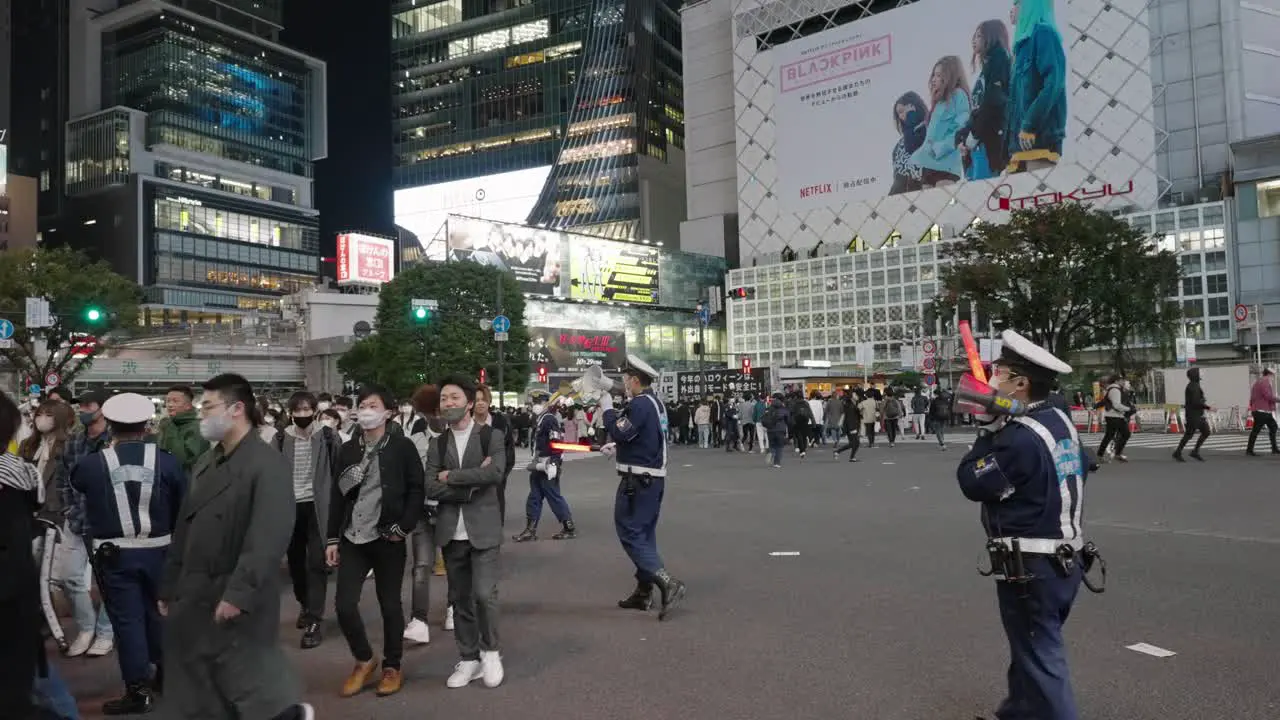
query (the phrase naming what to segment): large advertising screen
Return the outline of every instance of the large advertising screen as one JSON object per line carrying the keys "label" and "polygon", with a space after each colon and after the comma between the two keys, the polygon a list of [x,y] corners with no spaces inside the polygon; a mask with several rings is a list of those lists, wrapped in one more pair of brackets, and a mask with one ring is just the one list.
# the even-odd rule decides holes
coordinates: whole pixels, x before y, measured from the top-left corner
{"label": "large advertising screen", "polygon": [[398,190],[393,194],[395,224],[417,235],[432,260],[443,260],[443,244],[432,242],[443,237],[446,220],[451,214],[507,223],[525,223],[549,177],[551,166],[534,168]]}
{"label": "large advertising screen", "polygon": [[684,402],[692,402],[709,395],[718,396],[724,399],[732,397],[737,398],[746,393],[756,397],[769,391],[769,368],[753,368],[750,374],[743,374],[741,370],[720,368],[708,370],[704,372],[694,371],[676,373],[675,393],[678,400]]}
{"label": "large advertising screen", "polygon": [[394,279],[394,255],[395,243],[388,239],[355,233],[337,235],[337,280],[341,284],[381,285]]}
{"label": "large advertising screen", "polygon": [[655,246],[590,239],[584,236],[574,236],[569,251],[570,298],[579,299],[654,304],[659,301],[659,251]]}
{"label": "large advertising screen", "polygon": [[[887,196],[977,181],[1000,185],[1000,179],[1028,171],[1040,175],[1058,165],[1079,161],[1080,148],[1072,142],[1077,136],[1072,103],[1082,75],[1072,69],[1067,48],[1076,34],[1067,24],[1067,0],[950,0],[914,3],[775,47],[778,193],[785,209],[793,212],[874,200]],[[1131,178],[1103,178],[1103,182],[1124,182]]]}
{"label": "large advertising screen", "polygon": [[599,365],[607,372],[620,372],[626,362],[626,349],[625,334],[620,331],[601,331],[555,328],[529,328],[530,340],[529,344],[530,360],[536,365],[544,365],[550,374],[581,374],[588,366]]}
{"label": "large advertising screen", "polygon": [[489,265],[512,272],[515,276],[525,292],[560,296],[561,276],[561,245],[564,237],[558,232],[531,227],[450,216],[448,220],[448,236],[447,247],[450,260],[465,260]]}

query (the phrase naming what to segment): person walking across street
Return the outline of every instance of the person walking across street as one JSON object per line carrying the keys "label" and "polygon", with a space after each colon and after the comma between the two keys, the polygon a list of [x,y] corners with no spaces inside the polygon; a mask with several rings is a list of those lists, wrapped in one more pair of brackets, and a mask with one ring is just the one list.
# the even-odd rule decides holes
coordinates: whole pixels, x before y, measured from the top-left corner
{"label": "person walking across street", "polygon": [[886,389],[883,404],[881,408],[881,417],[890,448],[894,447],[899,433],[901,420],[906,413],[904,405],[892,389]]}
{"label": "person walking across street", "polygon": [[780,468],[788,430],[791,423],[790,411],[786,406],[780,393],[775,393],[770,400],[767,408],[764,412],[757,426],[764,428],[765,432],[766,443],[770,453],[770,460],[773,468]]}
{"label": "person walking across street", "polygon": [[1199,461],[1205,461],[1199,451],[1211,433],[1206,413],[1212,408],[1207,404],[1205,393],[1201,385],[1200,369],[1196,366],[1187,370],[1188,381],[1184,393],[1185,432],[1173,454],[1174,459],[1180,462],[1184,461],[1182,454],[1185,447],[1195,433],[1199,431],[1199,436],[1190,456]]}
{"label": "person walking across street", "polygon": [[472,413],[476,397],[476,387],[467,379],[456,375],[439,382],[441,414],[448,427],[428,451],[425,470],[427,496],[439,503],[435,542],[442,546],[455,614],[455,638],[460,658],[446,686],[459,689],[480,678],[488,688],[499,687],[505,676],[500,650],[498,592],[502,530],[497,495],[505,471],[506,451],[501,430],[475,422]]}
{"label": "person walking across street", "polygon": [[933,424],[937,441],[941,450],[946,450],[945,437],[946,429],[950,421],[951,411],[951,397],[949,393],[941,389],[936,392],[930,401],[928,413]]}
{"label": "person walking across street", "polygon": [[868,442],[868,447],[874,447],[875,445],[877,419],[879,412],[876,400],[871,391],[867,391],[857,405],[860,417]]}
{"label": "person walking across street", "polygon": [[660,592],[661,604],[659,620],[665,620],[684,598],[687,590],[685,584],[671,575],[666,568],[658,551],[656,531],[667,479],[666,409],[651,389],[658,372],[637,357],[629,355],[623,371],[625,388],[630,401],[621,413],[613,408],[612,396],[606,394],[601,399],[607,433],[616,445],[616,469],[621,479],[615,497],[614,520],[619,541],[635,569],[636,587],[628,597],[618,602],[619,608],[646,611],[652,608],[654,587]]}
{"label": "person walking across street", "polygon": [[562,530],[551,537],[556,540],[576,538],[577,534],[570,508],[561,491],[561,480],[563,469],[563,452],[554,448],[551,444],[561,439],[560,421],[553,412],[547,410],[551,395],[547,391],[535,389],[529,395],[536,416],[533,447],[533,459],[529,466],[529,478],[530,488],[526,505],[526,528],[512,539],[516,542],[526,542],[535,540],[544,502],[550,506],[553,514],[562,526]]}
{"label": "person walking across street", "polygon": [[700,448],[706,449],[710,447],[711,435],[711,407],[708,399],[704,399],[699,402],[693,416],[693,421],[697,429],[698,444]]}
{"label": "person walking across street", "polygon": [[957,467],[958,484],[965,498],[980,504],[999,610],[1011,655],[1007,676],[1008,694],[994,715],[1001,719],[1072,720],[1079,718],[1067,661],[1063,627],[1076,599],[1087,566],[1096,556],[1091,545],[1084,544],[1083,495],[1089,463],[1070,417],[1046,402],[1053,377],[1071,372],[1070,366],[1019,334],[1007,329],[1002,334],[1002,355],[991,365],[996,392],[1025,406],[1027,414],[1014,418],[977,416],[982,425],[973,446]]}
{"label": "person walking across street", "polygon": [[289,398],[288,407],[292,424],[274,438],[275,445],[292,468],[292,485],[295,501],[295,516],[292,536],[286,557],[294,596],[301,609],[295,626],[303,632],[300,641],[301,649],[313,649],[322,643],[322,625],[328,581],[328,572],[325,559],[325,545],[328,529],[328,515],[333,481],[338,471],[342,443],[337,432],[317,422],[317,399],[313,394],[304,391],[295,393]]}
{"label": "person walking across street", "polygon": [[341,688],[342,697],[356,696],[374,681],[379,664],[368,638],[359,603],[365,582],[371,571],[382,623],[384,648],[381,675],[375,687],[378,697],[399,693],[404,682],[401,667],[405,622],[401,595],[407,554],[405,541],[409,533],[418,527],[425,503],[423,466],[414,441],[388,427],[397,408],[389,391],[373,385],[361,389],[357,402],[357,422],[362,432],[342,446],[339,465],[342,469],[331,488],[326,546],[326,563],[338,567],[335,607],[339,625],[356,664]]}
{"label": "person walking across street", "polygon": [[767,410],[770,400],[768,396],[761,392],[754,400],[754,409],[751,416],[755,425],[757,440],[757,445],[761,454],[766,453],[769,449],[769,432],[762,422],[763,417]]}
{"label": "person walking across street", "polygon": [[1261,377],[1252,385],[1250,403],[1254,425],[1249,436],[1246,454],[1250,456],[1258,456],[1254,450],[1256,441],[1261,431],[1264,427],[1268,430],[1272,454],[1280,454],[1280,448],[1277,444],[1277,422],[1275,416],[1277,397],[1274,385],[1274,372],[1269,368],[1265,368]]}
{"label": "person walking across street", "polygon": [[841,392],[834,389],[825,401],[824,416],[824,433],[832,442],[838,445],[844,433],[842,427],[843,413],[847,404]]}
{"label": "person walking across street", "polygon": [[123,393],[106,400],[101,410],[110,427],[113,445],[83,458],[72,471],[71,486],[84,497],[86,518],[92,529],[92,561],[103,601],[114,630],[120,669],[125,688],[124,696],[103,703],[104,716],[147,714],[154,709],[154,693],[163,692],[163,652],[159,596],[166,556],[187,488],[187,475],[179,460],[146,440],[147,426],[156,412],[151,400],[141,394]]}
{"label": "person walking across street", "polygon": [[251,385],[242,376],[224,373],[205,382],[200,425],[202,437],[215,445],[194,466],[190,492],[185,496],[167,555],[159,596],[159,613],[165,617],[163,705],[176,718],[269,718],[273,720],[313,720],[315,711],[300,699],[299,681],[279,644],[280,595],[279,564],[290,542],[296,502],[288,482],[289,466],[279,452],[265,443],[255,429],[261,420]]}
{"label": "person walking across street", "polygon": [[857,462],[857,453],[860,447],[861,422],[859,412],[857,408],[857,399],[860,395],[860,391],[856,396],[852,391],[846,396],[845,405],[841,412],[842,427],[847,443],[842,449],[838,442],[833,455],[838,459],[840,453],[846,450],[850,451],[850,458],[848,462]]}
{"label": "person walking across street", "polygon": [[917,388],[910,400],[911,420],[915,435],[915,439],[920,440],[924,440],[926,436],[926,420],[930,405],[930,400]]}
{"label": "person walking across street", "polygon": [[1114,455],[1116,460],[1123,463],[1129,461],[1123,452],[1130,435],[1128,420],[1131,408],[1125,401],[1125,393],[1127,389],[1127,382],[1117,374],[1109,379],[1102,402],[1104,413],[1105,432],[1097,453],[1100,461],[1105,459],[1108,447],[1114,439]]}
{"label": "person walking across street", "polygon": [[740,434],[743,452],[751,452],[756,444],[755,411],[755,403],[750,394],[744,394],[737,404],[737,409],[741,430]]}

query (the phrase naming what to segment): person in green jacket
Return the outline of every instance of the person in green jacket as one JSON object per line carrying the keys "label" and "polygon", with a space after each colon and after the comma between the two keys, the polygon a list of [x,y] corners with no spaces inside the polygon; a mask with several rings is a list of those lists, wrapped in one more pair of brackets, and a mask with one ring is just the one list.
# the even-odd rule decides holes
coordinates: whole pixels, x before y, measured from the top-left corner
{"label": "person in green jacket", "polygon": [[189,476],[197,460],[211,447],[200,433],[200,421],[194,406],[194,392],[190,386],[178,385],[168,389],[165,400],[166,417],[159,423],[157,444],[159,448],[176,456]]}

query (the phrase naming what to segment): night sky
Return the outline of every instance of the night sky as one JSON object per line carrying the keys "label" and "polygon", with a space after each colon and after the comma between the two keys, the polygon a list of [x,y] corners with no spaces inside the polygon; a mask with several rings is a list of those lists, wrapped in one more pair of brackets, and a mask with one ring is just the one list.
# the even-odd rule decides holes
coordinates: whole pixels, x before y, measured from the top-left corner
{"label": "night sky", "polygon": [[[392,146],[390,59],[391,38],[389,0],[285,0],[283,43],[327,62],[328,77],[328,157],[315,165],[315,201],[320,214],[321,254],[328,259],[335,255],[335,234],[348,230],[363,230],[378,234],[394,235],[391,168]],[[323,275],[332,276],[336,268],[332,262],[322,264]]]}

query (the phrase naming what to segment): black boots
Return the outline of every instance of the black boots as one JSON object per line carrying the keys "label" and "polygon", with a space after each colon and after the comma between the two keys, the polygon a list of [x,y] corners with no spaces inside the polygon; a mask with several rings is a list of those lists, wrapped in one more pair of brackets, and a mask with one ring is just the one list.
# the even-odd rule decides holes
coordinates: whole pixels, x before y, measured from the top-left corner
{"label": "black boots", "polygon": [[661,569],[654,575],[656,583],[661,592],[661,607],[658,620],[665,620],[670,611],[674,609],[683,599],[687,591],[685,584],[679,580],[672,577],[665,569]]}
{"label": "black boots", "polygon": [[117,699],[108,701],[103,704],[102,713],[107,716],[135,715],[148,713],[155,709],[154,700],[151,689],[146,683],[128,684],[124,695]]}
{"label": "black boots", "polygon": [[565,522],[561,531],[553,535],[552,538],[556,540],[571,539],[578,537],[577,536],[575,523],[570,519]]}
{"label": "black boots", "polygon": [[622,609],[629,609],[643,611],[647,611],[651,609],[653,605],[653,583],[639,582],[631,594],[625,599],[618,601],[618,607]]}
{"label": "black boots", "polygon": [[537,523],[528,519],[525,529],[517,535],[513,536],[513,541],[518,542],[525,542],[537,540]]}
{"label": "black boots", "polygon": [[320,620],[312,616],[304,629],[300,642],[301,649],[313,649],[319,647],[323,640]]}

